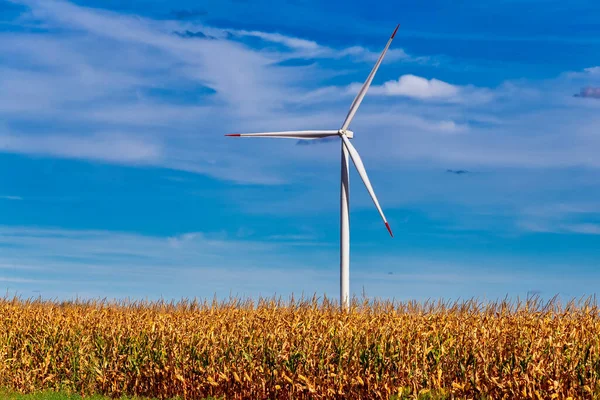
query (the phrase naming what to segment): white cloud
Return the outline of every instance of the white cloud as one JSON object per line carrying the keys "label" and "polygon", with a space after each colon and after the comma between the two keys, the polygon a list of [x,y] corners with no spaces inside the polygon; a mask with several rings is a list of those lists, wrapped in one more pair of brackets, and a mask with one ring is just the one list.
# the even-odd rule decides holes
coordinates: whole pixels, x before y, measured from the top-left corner
{"label": "white cloud", "polygon": [[583,234],[592,235],[600,235],[600,224],[588,223],[576,223],[574,224],[570,224],[562,225],[561,227],[563,231],[568,232]]}
{"label": "white cloud", "polygon": [[449,133],[459,133],[464,132],[468,130],[468,126],[466,125],[457,124],[456,122],[449,120],[447,121],[442,121],[437,124],[437,129],[442,132]]}
{"label": "white cloud", "polygon": [[305,50],[313,51],[323,49],[316,42],[299,38],[292,37],[283,35],[278,33],[270,33],[255,31],[237,30],[239,31],[230,31],[233,33],[243,36],[251,36],[260,38],[266,41],[282,44],[292,49]]}
{"label": "white cloud", "polygon": [[422,99],[441,98],[453,98],[459,95],[460,91],[459,87],[433,78],[429,80],[415,75],[408,74],[402,76],[396,81],[390,81],[386,82],[381,86],[373,88],[373,92],[393,96],[404,96]]}
{"label": "white cloud", "polygon": [[[330,58],[335,59],[348,57],[367,62],[374,62],[380,57],[380,52],[373,51],[361,46],[353,46],[341,49],[336,49],[326,46],[321,45],[314,41],[285,35],[278,33],[269,33],[258,31],[236,30],[227,30],[232,34],[240,36],[250,36],[259,38],[265,41],[284,45],[295,52],[287,56],[293,58]],[[392,62],[402,60],[416,62],[426,62],[427,57],[410,57],[403,49],[393,48],[388,50],[384,62]]]}
{"label": "white cloud", "polygon": [[600,66],[598,66],[594,67],[586,68],[584,71],[590,74],[596,75],[600,75]]}
{"label": "white cloud", "polygon": [[569,79],[575,80],[579,80],[583,82],[589,82],[590,79],[595,80],[600,77],[600,66],[596,66],[592,67],[589,67],[582,70],[574,71],[568,71],[562,74],[563,76]]}
{"label": "white cloud", "polygon": [[575,203],[561,203],[537,204],[534,206],[530,206],[522,210],[523,215],[530,216],[549,218],[553,217],[560,218],[571,215],[594,214],[600,214],[600,205],[596,203],[580,202]]}
{"label": "white cloud", "polygon": [[542,220],[540,221],[521,221],[517,224],[522,230],[530,232],[546,233],[569,234],[594,235],[600,235],[600,224],[590,223],[567,223],[550,220]]}
{"label": "white cloud", "polygon": [[4,195],[0,195],[0,199],[16,201],[20,201],[24,199],[23,198],[19,196]]}
{"label": "white cloud", "polygon": [[55,283],[59,283],[55,281],[54,281],[34,279],[12,278],[0,276],[0,282],[4,283],[8,283],[29,284],[40,284]]}
{"label": "white cloud", "polygon": [[0,133],[0,151],[29,154],[42,154],[68,158],[96,160],[110,162],[116,162],[128,164],[157,164],[161,157],[161,149],[159,145],[129,136],[110,133],[106,134],[82,135],[54,135],[50,134],[44,135],[28,136]]}
{"label": "white cloud", "polygon": [[[392,96],[404,97],[426,101],[454,103],[482,104],[492,101],[497,94],[493,93],[490,89],[471,86],[463,86],[455,85],[433,78],[429,79],[410,74],[406,74],[401,76],[396,80],[387,81],[381,85],[372,85],[369,91],[369,95]],[[362,85],[362,83],[353,83],[347,87],[348,93],[356,94]]]}
{"label": "white cloud", "polygon": [[[600,226],[597,222],[600,215],[600,206],[596,203],[590,202],[586,199],[577,202],[569,201],[554,203],[543,203],[532,206],[524,207],[520,212],[520,218],[517,223],[518,227],[524,231],[566,234],[600,235]],[[590,198],[596,197],[597,193],[588,192]]]}
{"label": "white cloud", "polygon": [[[0,33],[0,51],[6,55],[0,70],[0,115],[7,127],[0,129],[1,151],[99,160],[116,163],[154,165],[205,174],[222,179],[244,183],[278,184],[305,176],[337,162],[327,149],[302,149],[292,143],[272,141],[226,141],[222,135],[234,131],[336,128],[346,114],[353,92],[363,83],[331,85],[333,75],[339,81],[350,71],[368,74],[372,61],[380,52],[359,47],[331,48],[313,41],[257,31],[243,31],[261,36],[266,43],[280,43],[289,50],[275,50],[270,46],[252,48],[228,37],[227,30],[200,26],[201,31],[217,39],[185,39],[172,33],[195,27],[187,23],[156,20],[83,7],[64,1],[25,1],[31,9],[29,23],[45,25],[44,33]],[[596,135],[599,104],[574,102],[572,84],[563,76],[543,82],[515,81],[491,89],[453,83],[406,74],[395,80],[373,85],[351,127],[356,133],[360,152],[373,169],[385,162],[397,169],[407,162],[438,168],[531,168],[600,167],[597,155],[600,144]],[[282,66],[279,62],[304,56],[329,58],[327,62],[318,61],[308,67]],[[394,47],[387,56],[405,58],[405,52]],[[313,167],[298,169],[309,159]],[[369,134],[373,140],[358,142]],[[596,67],[580,74],[591,75]],[[257,159],[255,154],[271,154]]]}
{"label": "white cloud", "polygon": [[[0,268],[2,272],[0,283],[10,284],[10,290],[18,295],[51,298],[115,298],[152,299],[211,298],[215,295],[221,299],[233,296],[251,297],[280,295],[285,299],[293,292],[297,299],[303,293],[308,296],[325,294],[337,299],[339,279],[337,268],[330,268],[337,261],[337,241],[327,249],[317,248],[308,252],[296,248],[287,241],[295,242],[298,238],[284,238],[276,243],[241,240],[229,235],[194,232],[171,237],[153,236],[122,232],[0,226]],[[485,294],[489,297],[523,294],[535,284],[537,288],[555,294],[565,282],[577,282],[581,291],[594,290],[589,273],[578,275],[574,272],[588,272],[585,265],[568,266],[571,272],[567,280],[558,272],[567,267],[559,262],[548,264],[543,280],[526,260],[476,257],[466,263],[462,259],[454,260],[445,255],[441,259],[431,255],[402,257],[362,252],[353,259],[352,291],[359,296],[363,290],[382,298],[395,298],[399,300],[480,296]],[[448,288],[447,282],[453,282],[452,288]]]}
{"label": "white cloud", "polygon": [[335,270],[322,271],[317,250],[300,261],[292,253],[295,244],[289,242],[274,244],[239,239],[222,233],[192,232],[170,237],[150,236],[121,232],[0,226],[0,267],[3,271],[0,281],[19,285],[21,292],[30,293],[34,288],[49,298],[53,294],[63,297],[76,293],[89,293],[89,297],[145,297],[156,298],[161,294],[168,298],[195,297],[211,297],[216,294],[223,299],[231,293],[250,296],[296,293],[311,293],[335,292],[336,279]]}
{"label": "white cloud", "polygon": [[[338,189],[329,179],[338,179],[339,154],[326,146],[301,147],[285,141],[226,141],[221,134],[236,131],[325,128],[338,128],[351,100],[344,77],[349,72],[367,75],[380,50],[356,46],[332,48],[313,41],[278,34],[247,31],[264,40],[256,49],[229,38],[225,29],[199,27],[214,40],[185,39],[172,33],[194,28],[181,22],[163,21],[88,8],[57,0],[24,1],[32,9],[28,23],[45,29],[14,33],[0,32],[0,53],[5,55],[0,68],[0,118],[5,122],[0,130],[0,151],[88,159],[132,165],[153,165],[196,172],[235,182],[269,184],[308,182],[311,189],[291,193],[261,188],[261,202],[243,202],[240,206],[255,212],[304,212],[309,207],[339,207],[335,201],[314,202],[314,198],[336,198]],[[490,89],[409,75],[377,85],[382,75],[394,74],[395,64],[380,73],[352,124],[356,143],[385,209],[407,205],[417,208],[432,200],[480,206],[487,213],[491,203],[504,211],[519,202],[529,204],[536,196],[572,193],[591,198],[598,192],[597,178],[586,181],[554,177],[556,170],[586,168],[586,177],[598,175],[600,142],[596,134],[600,121],[596,104],[572,104],[573,84],[560,77],[543,82],[521,80]],[[162,237],[106,232],[28,230],[17,235],[6,230],[0,232],[0,243],[16,245],[0,254],[0,265],[12,265],[15,269],[42,268],[45,274],[74,274],[80,289],[102,294],[110,292],[114,279],[150,293],[165,289],[181,294],[174,286],[196,282],[186,293],[198,293],[198,289],[228,293],[233,280],[250,293],[308,288],[308,293],[325,287],[336,293],[337,271],[319,272],[315,265],[336,265],[337,243],[331,248],[331,257],[302,263],[295,256],[261,243],[218,237],[201,232]],[[594,224],[560,220],[552,223],[562,230],[592,234],[598,229]],[[304,246],[311,238],[295,235],[277,238],[286,246]],[[420,61],[396,47],[389,50],[386,60]],[[460,180],[443,173],[448,167],[477,171]],[[282,61],[301,58],[316,60],[310,67],[281,66]],[[372,208],[369,198],[358,187],[352,204]],[[578,73],[583,79],[598,76],[598,66]],[[86,273],[101,277],[95,287]],[[279,278],[271,283],[262,282],[265,275]],[[438,272],[423,276],[423,280],[435,280]],[[388,293],[398,293],[398,287],[390,285]],[[421,172],[441,170],[440,176]],[[308,269],[306,275],[293,267]],[[545,220],[535,221],[543,229]],[[24,275],[13,279],[35,279]],[[332,76],[339,86],[332,86]]]}
{"label": "white cloud", "polygon": [[[158,71],[161,67],[177,65],[176,73],[216,90],[216,95],[231,105],[236,113],[246,114],[259,113],[274,105],[282,95],[279,82],[287,77],[289,82],[293,82],[292,76],[282,75],[279,70],[269,67],[273,62],[278,60],[276,56],[250,50],[232,41],[226,40],[190,40],[172,35],[173,27],[172,23],[162,22],[77,6],[65,1],[51,0],[41,2],[25,0],[21,2],[30,6],[33,16],[63,29],[67,28],[75,32],[82,31],[99,38],[104,38],[104,45],[120,48],[125,55],[133,45],[133,57],[141,53],[160,62],[153,70],[146,64],[136,63],[132,66],[138,73],[150,70],[159,80],[156,84],[164,82],[165,78],[160,79]],[[87,49],[85,59],[89,62],[94,52]],[[244,65],[244,73],[240,74],[239,65]],[[118,57],[110,57],[117,63],[121,63]],[[110,65],[104,65],[111,71],[115,68]],[[153,50],[142,53],[144,48]]]}

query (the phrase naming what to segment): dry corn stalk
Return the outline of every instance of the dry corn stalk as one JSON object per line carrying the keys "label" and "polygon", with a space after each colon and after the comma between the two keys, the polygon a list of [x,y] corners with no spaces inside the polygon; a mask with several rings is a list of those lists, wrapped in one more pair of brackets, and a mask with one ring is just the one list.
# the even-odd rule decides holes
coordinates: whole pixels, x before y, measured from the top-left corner
{"label": "dry corn stalk", "polygon": [[506,302],[487,304],[471,301],[460,303],[393,304],[388,302],[354,303],[350,312],[342,312],[335,302],[314,299],[286,302],[279,300],[208,302],[107,302],[103,301],[47,302],[36,300],[0,299],[0,386],[24,392],[46,389],[68,390],[86,394],[98,393],[113,396],[125,394],[162,398],[196,399],[211,396],[231,398],[389,398],[395,395],[416,397],[429,391],[453,398],[523,398],[543,399],[594,398],[600,394],[600,319],[597,306],[590,301],[560,305],[555,300],[545,304],[538,300],[515,304]]}

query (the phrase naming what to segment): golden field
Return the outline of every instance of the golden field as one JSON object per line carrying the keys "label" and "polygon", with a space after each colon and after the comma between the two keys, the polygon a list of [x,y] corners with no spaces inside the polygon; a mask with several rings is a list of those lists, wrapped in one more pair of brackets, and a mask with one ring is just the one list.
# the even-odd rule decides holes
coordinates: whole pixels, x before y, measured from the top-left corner
{"label": "golden field", "polygon": [[84,394],[125,395],[164,398],[200,399],[210,397],[262,399],[271,398],[533,398],[537,399],[600,398],[600,317],[596,303],[589,300],[565,305],[537,300],[521,303],[504,302],[485,304],[475,301],[455,303],[418,303],[354,302],[350,312],[341,312],[335,302],[321,299],[294,301],[262,300],[255,303],[233,299],[226,302],[118,302],[96,301],[55,302],[38,300],[4,299],[0,301],[0,388],[22,392],[61,390]]}

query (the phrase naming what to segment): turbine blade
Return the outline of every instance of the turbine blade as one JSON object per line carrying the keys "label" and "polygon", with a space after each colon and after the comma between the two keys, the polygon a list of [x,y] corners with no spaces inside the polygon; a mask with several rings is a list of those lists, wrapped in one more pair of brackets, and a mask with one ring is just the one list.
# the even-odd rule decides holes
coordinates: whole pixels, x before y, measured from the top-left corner
{"label": "turbine blade", "polygon": [[384,214],[380,206],[367,174],[363,163],[357,151],[345,135],[340,135],[350,155],[355,166],[373,201],[382,218],[389,233],[393,238],[393,234]]}
{"label": "turbine blade", "polygon": [[262,137],[281,138],[304,139],[316,139],[328,137],[333,136],[338,136],[338,130],[314,130],[312,131],[293,131],[273,132],[251,133],[247,133],[227,134],[224,136],[237,137]]}
{"label": "turbine blade", "polygon": [[393,40],[398,29],[399,25],[398,25],[389,39],[383,51],[377,61],[375,65],[369,75],[367,79],[356,96],[342,125],[341,130],[346,130],[349,126],[363,99],[384,57]]}

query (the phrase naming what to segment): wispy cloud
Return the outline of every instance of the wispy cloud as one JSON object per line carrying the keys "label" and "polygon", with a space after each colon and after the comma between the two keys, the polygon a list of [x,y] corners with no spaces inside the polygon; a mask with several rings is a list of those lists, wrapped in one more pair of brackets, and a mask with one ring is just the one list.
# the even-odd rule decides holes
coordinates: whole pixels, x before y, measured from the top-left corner
{"label": "wispy cloud", "polygon": [[600,66],[595,66],[597,67],[590,67],[585,69],[585,73],[586,72],[590,74],[596,75],[600,75]]}
{"label": "wispy cloud", "polygon": [[257,31],[237,30],[232,33],[242,36],[250,36],[259,38],[269,42],[282,44],[290,48],[298,50],[304,50],[320,52],[324,52],[325,48],[321,46],[314,41],[297,38],[284,35],[277,33],[270,33]]}
{"label": "wispy cloud", "polygon": [[589,67],[579,71],[569,71],[565,73],[565,77],[573,79],[574,78],[579,78],[586,79],[600,77],[600,66],[596,66],[592,67]]}
{"label": "wispy cloud", "polygon": [[[43,296],[56,295],[63,297],[82,292],[98,297],[157,297],[161,295],[174,298],[189,296],[211,297],[215,293],[220,297],[227,297],[230,293],[251,296],[310,292],[322,293],[336,286],[335,271],[322,271],[315,255],[298,260],[292,254],[285,256],[295,245],[283,240],[272,244],[246,240],[220,233],[193,232],[169,237],[148,236],[130,233],[103,231],[91,231],[19,227],[0,227],[0,245],[4,249],[0,255],[0,267],[3,271],[0,281],[18,284],[22,293],[28,293],[32,288],[41,289]],[[281,247],[285,247],[288,251],[280,252]],[[266,282],[263,276],[270,276]]]}
{"label": "wispy cloud", "polygon": [[59,283],[55,281],[54,281],[35,279],[12,278],[9,277],[0,276],[0,282],[3,283],[8,283],[29,284],[42,284],[55,283]]}
{"label": "wispy cloud", "polygon": [[[330,267],[337,262],[337,248],[293,252],[294,242],[312,239],[309,235],[274,237],[270,243],[241,239],[224,233],[191,232],[175,236],[153,236],[122,232],[0,226],[0,268],[2,272],[0,283],[7,283],[17,295],[67,298],[76,296],[103,298],[175,298],[190,297],[211,298],[214,294],[223,299],[231,295],[249,297],[281,295],[326,295],[336,298],[338,291],[338,269]],[[569,280],[556,272],[566,267],[560,263],[550,264],[543,279],[530,269],[526,260],[487,258],[464,261],[445,257],[423,256],[394,256],[362,252],[353,259],[352,292],[359,296],[363,290],[382,298],[411,299],[471,297],[486,295],[490,297],[523,294],[534,285],[548,293],[556,294],[565,283],[580,282],[583,276],[590,283],[589,274],[573,273],[586,270],[587,266],[572,266]],[[581,285],[582,291],[593,289],[593,285]]]}
{"label": "wispy cloud", "polygon": [[[13,13],[23,12],[0,31],[0,152],[82,159],[133,166],[152,166],[189,171],[228,181],[225,196],[246,213],[296,215],[316,211],[337,212],[338,181],[339,151],[331,146],[295,146],[293,141],[228,141],[222,134],[231,132],[297,129],[337,129],[383,46],[371,35],[380,28],[351,24],[374,45],[357,46],[348,35],[326,42],[316,36],[296,37],[278,24],[264,30],[246,25],[240,13],[233,30],[209,25],[198,10],[181,10],[167,17],[169,5],[159,19],[88,7],[64,0],[18,0]],[[600,102],[577,99],[571,95],[583,87],[600,87],[600,66],[568,72],[544,80],[517,79],[499,83],[503,76],[519,76],[521,70],[504,71],[494,62],[495,76],[487,80],[468,71],[481,71],[477,65],[464,65],[464,70],[447,66],[448,56],[414,54],[401,48],[405,42],[396,39],[350,129],[356,132],[355,141],[390,220],[402,221],[407,209],[430,216],[435,222],[487,232],[518,234],[534,230],[596,236],[598,213],[589,202],[598,196]],[[44,279],[74,284],[43,284],[45,293],[71,287],[95,294],[124,293],[228,293],[231,286],[250,293],[265,292],[337,290],[337,240],[323,244],[301,230],[269,237],[241,228],[233,233],[185,232],[153,236],[123,232],[4,228],[0,234],[0,268],[7,279]],[[474,265],[463,271],[445,257],[430,261],[438,266],[451,264],[454,272],[432,268],[424,261],[394,257],[387,263],[371,254],[363,260],[352,259],[357,271],[375,264],[392,272],[356,273],[354,284],[376,285],[386,293],[439,293],[447,279],[455,284],[457,292],[473,293],[477,285],[520,284],[510,281],[512,272],[487,276]],[[16,185],[4,189],[7,208],[19,193],[27,199],[19,208],[41,197]],[[371,200],[357,185],[352,202],[355,209],[372,208]],[[447,167],[478,171],[464,179],[448,179]],[[260,201],[249,201],[246,195],[254,189]],[[297,32],[305,31],[306,27],[295,21]],[[416,286],[401,286],[404,278]],[[545,205],[549,199],[564,206]],[[442,203],[444,211],[428,206]],[[344,19],[326,28],[349,23]],[[532,280],[527,288],[542,287]],[[557,286],[543,286],[545,293]]]}
{"label": "wispy cloud", "polygon": [[[0,32],[0,51],[7,55],[0,65],[0,114],[7,125],[0,130],[0,151],[96,160],[131,165],[153,165],[205,174],[222,179],[245,183],[278,184],[293,179],[298,163],[309,159],[316,170],[335,161],[316,145],[309,149],[272,141],[233,142],[224,140],[222,133],[241,131],[336,128],[347,111],[352,96],[368,73],[380,50],[348,45],[337,48],[280,33],[215,28],[191,21],[157,20],[84,7],[62,0],[18,0],[29,8],[19,21],[28,25],[18,32]],[[393,169],[406,162],[446,169],[447,165],[459,165],[463,168],[533,168],[600,167],[597,154],[600,144],[594,133],[599,122],[596,102],[578,102],[570,96],[577,87],[595,84],[597,66],[540,82],[520,80],[489,88],[438,79],[434,69],[427,78],[408,73],[388,82],[377,77],[351,128],[365,137],[378,137],[359,145],[366,162],[376,168],[385,159]],[[389,62],[414,59],[395,46],[388,55]],[[199,32],[213,39],[180,37],[172,32]],[[309,65],[284,64],[284,60],[309,59]],[[271,157],[255,158],[257,152],[269,153]],[[351,69],[353,77],[343,78]],[[259,40],[240,40],[251,37]]]}
{"label": "wispy cloud", "polygon": [[564,202],[545,204],[538,204],[526,208],[522,210],[522,215],[545,218],[562,218],[574,215],[596,214],[600,214],[600,204],[592,202],[584,202]]}
{"label": "wispy cloud", "polygon": [[526,231],[532,232],[543,233],[570,234],[595,235],[600,235],[600,224],[590,223],[555,223],[551,221],[519,221],[519,227]]}
{"label": "wispy cloud", "polygon": [[[326,46],[321,45],[314,41],[285,35],[278,33],[270,33],[258,31],[236,30],[228,30],[234,35],[255,37],[271,43],[281,44],[289,49],[296,51],[291,58],[309,58],[313,59],[326,58],[336,59],[341,58],[348,57],[363,61],[374,62],[378,59],[380,53],[361,46],[353,46],[340,49],[336,49]],[[392,62],[401,60],[415,62],[425,62],[429,59],[426,57],[414,57],[410,56],[402,49],[389,49],[384,62]]]}
{"label": "wispy cloud", "polygon": [[[532,232],[566,234],[600,235],[600,225],[597,220],[600,220],[600,206],[595,203],[585,200],[588,202],[566,202],[539,204],[522,209],[518,225],[522,230]],[[593,198],[596,194],[590,193]]]}
{"label": "wispy cloud", "polygon": [[588,223],[579,223],[577,224],[572,224],[564,225],[561,227],[564,231],[583,234],[600,235],[600,224]]}
{"label": "wispy cloud", "polygon": [[127,164],[158,164],[161,158],[161,146],[142,139],[137,139],[129,135],[122,135],[110,133],[97,133],[93,135],[64,135],[20,136],[0,133],[0,151],[29,154],[40,154],[79,159],[97,160],[111,162],[117,162]]}
{"label": "wispy cloud", "polygon": [[0,195],[0,199],[16,201],[20,201],[24,199],[23,198],[19,196],[5,195]]}

